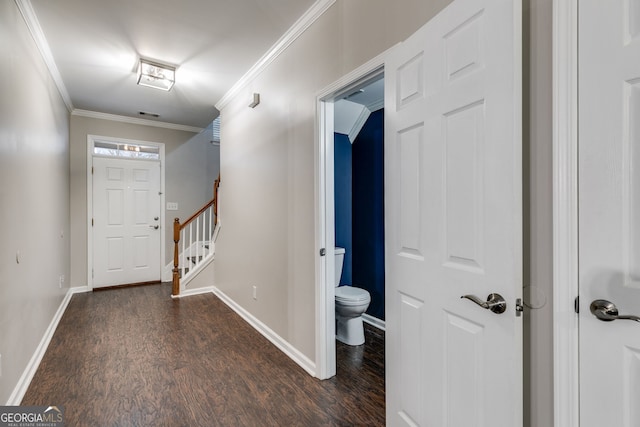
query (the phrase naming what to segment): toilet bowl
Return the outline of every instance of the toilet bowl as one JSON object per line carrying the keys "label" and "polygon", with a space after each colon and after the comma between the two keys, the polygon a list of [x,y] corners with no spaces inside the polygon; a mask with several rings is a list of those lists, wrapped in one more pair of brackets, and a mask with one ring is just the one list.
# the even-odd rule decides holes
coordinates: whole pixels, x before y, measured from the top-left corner
{"label": "toilet bowl", "polygon": [[344,248],[335,247],[335,254],[336,262],[335,269],[336,273],[335,284],[335,309],[337,325],[336,330],[336,337],[339,341],[349,345],[360,345],[365,343],[362,315],[369,306],[371,299],[369,292],[363,289],[352,286],[339,286],[345,252]]}

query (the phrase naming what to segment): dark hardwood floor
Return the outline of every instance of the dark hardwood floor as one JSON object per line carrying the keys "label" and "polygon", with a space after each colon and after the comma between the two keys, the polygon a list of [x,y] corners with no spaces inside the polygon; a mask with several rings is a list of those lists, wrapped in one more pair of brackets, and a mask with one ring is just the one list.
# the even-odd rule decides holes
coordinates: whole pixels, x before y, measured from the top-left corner
{"label": "dark hardwood floor", "polygon": [[384,333],[365,324],[367,344],[353,347],[337,343],[337,377],[321,381],[310,376],[211,293],[177,300],[170,299],[171,284],[156,285],[74,295],[55,333],[44,357],[23,400],[21,405],[60,405],[64,407],[66,426],[381,426],[385,424],[384,366]]}

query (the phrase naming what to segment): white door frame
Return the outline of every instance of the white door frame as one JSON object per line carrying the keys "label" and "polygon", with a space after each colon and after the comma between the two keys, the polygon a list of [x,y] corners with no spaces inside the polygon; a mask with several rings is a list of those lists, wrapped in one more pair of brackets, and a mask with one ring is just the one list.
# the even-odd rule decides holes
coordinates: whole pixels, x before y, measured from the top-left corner
{"label": "white door frame", "polygon": [[[315,213],[316,245],[317,255],[315,264],[316,278],[315,294],[316,308],[315,318],[316,354],[316,378],[326,379],[336,375],[335,312],[335,291],[334,287],[335,269],[334,249],[335,245],[334,188],[334,100],[355,87],[383,73],[387,50],[320,91],[316,96],[315,185],[316,215]],[[325,249],[326,256],[319,256],[320,249]]]}
{"label": "white door frame", "polygon": [[554,307],[553,332],[554,360],[554,426],[579,427],[579,413],[578,316],[574,309],[574,303],[578,295],[578,94],[578,0],[553,0],[553,206],[553,303]]}
{"label": "white door frame", "polygon": [[[160,166],[160,231],[160,278],[162,278],[162,268],[165,264],[165,216],[165,147],[164,143],[102,136],[96,135],[87,135],[87,240],[87,289],[93,290],[93,235],[92,231],[93,205],[93,178],[92,169],[93,149],[95,142],[100,140],[123,144],[155,146],[159,148]],[[126,160],[126,158],[116,157],[119,159]]]}

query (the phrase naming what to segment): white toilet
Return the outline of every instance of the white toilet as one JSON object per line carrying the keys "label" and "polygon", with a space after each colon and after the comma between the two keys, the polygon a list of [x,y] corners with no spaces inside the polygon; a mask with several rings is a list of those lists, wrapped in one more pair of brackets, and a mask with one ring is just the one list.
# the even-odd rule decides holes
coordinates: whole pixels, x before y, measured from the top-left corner
{"label": "white toilet", "polygon": [[337,323],[336,338],[343,343],[350,345],[360,345],[365,343],[362,315],[368,307],[371,300],[369,292],[363,289],[351,286],[339,286],[342,271],[345,252],[344,248],[335,247],[335,310]]}

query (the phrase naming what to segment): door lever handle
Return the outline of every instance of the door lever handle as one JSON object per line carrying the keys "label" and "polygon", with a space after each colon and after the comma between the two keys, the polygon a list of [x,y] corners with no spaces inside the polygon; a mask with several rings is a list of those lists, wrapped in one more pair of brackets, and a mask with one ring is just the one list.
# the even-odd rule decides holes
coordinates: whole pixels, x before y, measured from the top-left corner
{"label": "door lever handle", "polygon": [[592,314],[602,321],[625,320],[630,320],[640,322],[640,316],[628,315],[620,315],[616,306],[612,302],[605,300],[599,299],[593,301],[590,305],[590,310]]}
{"label": "door lever handle", "polygon": [[472,301],[483,308],[492,311],[493,313],[500,314],[505,312],[507,306],[506,302],[503,297],[499,294],[495,293],[491,293],[487,298],[486,303],[474,295],[464,295],[460,297],[463,299],[468,299]]}

